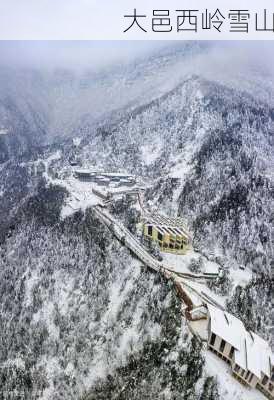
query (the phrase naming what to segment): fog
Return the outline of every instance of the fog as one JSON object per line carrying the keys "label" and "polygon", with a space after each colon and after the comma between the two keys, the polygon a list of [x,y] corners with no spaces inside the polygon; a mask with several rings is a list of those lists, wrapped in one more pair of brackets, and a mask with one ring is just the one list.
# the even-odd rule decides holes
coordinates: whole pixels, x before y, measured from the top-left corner
{"label": "fog", "polygon": [[[115,64],[127,64],[141,57],[174,47],[178,48],[184,46],[186,42],[158,41],[0,41],[0,66],[19,68],[52,69],[59,68],[78,70],[97,70],[103,67]],[[189,60],[185,68],[199,73],[222,72],[225,67],[227,73],[241,71],[259,68],[266,71],[272,75],[274,72],[274,45],[272,41],[265,42],[261,41],[234,42],[199,42],[201,47],[207,46],[207,57],[203,53],[202,58],[196,55]],[[192,42],[194,46],[196,42]]]}
{"label": "fog", "polygon": [[[48,120],[48,132],[55,136],[74,132],[75,122],[84,118],[91,123],[100,119],[109,113],[127,107],[136,107],[159,97],[175,87],[188,77],[194,74],[238,90],[243,90],[263,101],[274,105],[274,59],[273,42],[203,42],[103,41],[95,41],[81,42],[75,41],[0,42],[0,65],[11,70],[7,73],[0,73],[0,96],[12,97],[21,111],[26,114],[26,97],[34,108],[40,107]],[[115,70],[110,69],[102,77],[83,73],[87,70],[96,71],[111,65],[119,65]],[[50,70],[50,74],[45,73],[39,75],[41,79],[32,80],[32,74],[25,74],[25,68],[33,68],[39,71]],[[68,69],[74,74],[55,74],[55,68]],[[163,56],[158,59],[157,57],[146,62],[146,56],[153,54]],[[123,68],[131,62],[133,67]],[[14,73],[14,69],[20,69],[20,73]],[[184,51],[188,46],[188,51]]]}
{"label": "fog", "polygon": [[152,53],[162,48],[167,46],[167,42],[147,41],[135,41],[134,43],[130,41],[0,41],[0,66],[12,67],[46,69],[65,68],[77,70],[81,70],[85,69],[94,70],[117,63],[128,63],[141,56]]}

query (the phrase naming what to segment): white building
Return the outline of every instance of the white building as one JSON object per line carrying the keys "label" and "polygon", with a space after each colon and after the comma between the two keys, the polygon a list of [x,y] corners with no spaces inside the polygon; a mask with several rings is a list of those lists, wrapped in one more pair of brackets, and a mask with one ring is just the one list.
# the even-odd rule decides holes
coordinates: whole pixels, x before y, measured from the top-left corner
{"label": "white building", "polygon": [[270,399],[274,400],[274,356],[267,342],[256,334],[246,330],[244,324],[237,318],[227,312],[208,304],[208,348],[229,364],[231,365],[233,376],[246,385],[258,389],[262,392]]}

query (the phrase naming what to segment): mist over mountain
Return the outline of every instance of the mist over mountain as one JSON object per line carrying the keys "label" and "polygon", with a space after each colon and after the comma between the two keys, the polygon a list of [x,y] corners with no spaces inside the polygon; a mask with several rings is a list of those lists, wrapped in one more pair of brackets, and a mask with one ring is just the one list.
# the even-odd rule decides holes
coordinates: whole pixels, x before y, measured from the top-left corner
{"label": "mist over mountain", "polygon": [[[58,62],[55,68],[48,66],[55,65],[53,57],[58,54],[58,50],[45,56],[46,61],[42,67],[37,68],[37,60],[26,62],[26,66],[9,55],[12,64],[8,67],[7,62],[0,64],[1,102],[1,130],[10,134],[1,136],[1,157],[4,161],[12,155],[12,151],[19,155],[26,152],[31,146],[43,145],[74,134],[78,134],[78,127],[86,120],[93,125],[117,109],[138,104],[154,96],[161,88],[156,87],[168,76],[167,66],[175,66],[178,55],[175,51],[165,50],[159,59],[155,55],[148,59],[141,53],[137,58],[138,62],[118,62],[101,65],[97,59],[100,55],[97,50],[91,51],[90,58],[77,68],[74,63],[66,65],[65,60]],[[196,52],[196,46],[187,46],[179,51],[185,54]],[[7,49],[1,44],[2,55],[4,60]],[[89,53],[88,47],[85,52]],[[124,54],[122,60],[126,59]]]}
{"label": "mist over mountain", "polygon": [[[105,45],[105,52],[100,45],[88,46],[74,46],[69,50],[67,46],[43,44],[16,45],[10,46],[4,42],[0,48],[1,57],[0,68],[1,96],[1,132],[10,132],[9,136],[1,135],[1,159],[5,160],[12,155],[12,151],[21,154],[26,152],[30,146],[44,145],[69,136],[77,135],[88,126],[95,127],[107,118],[112,121],[124,112],[135,108],[157,98],[175,87],[188,75],[195,74],[211,80],[253,93],[265,101],[273,104],[273,71],[270,63],[263,63],[264,54],[272,54],[267,49],[260,48],[261,57],[254,57],[258,49],[248,45],[242,47],[204,43],[192,43],[167,45],[159,44],[147,48],[137,43],[135,57],[127,45]],[[117,52],[116,58],[112,55]]]}
{"label": "mist over mountain", "polygon": [[[153,50],[146,50],[126,62],[121,59],[92,68],[61,65],[39,68],[35,65],[0,64],[0,367],[0,385],[4,400],[18,392],[23,399],[120,399],[246,400],[244,391],[224,388],[208,368],[205,353],[199,341],[191,333],[181,313],[181,306],[172,282],[150,271],[127,250],[98,219],[92,208],[81,209],[65,217],[63,211],[70,193],[61,180],[72,171],[71,160],[78,160],[82,168],[93,168],[109,171],[124,171],[136,175],[145,188],[143,206],[173,216],[181,216],[186,220],[193,236],[194,247],[207,259],[218,263],[227,273],[228,290],[222,294],[223,286],[216,281],[212,290],[226,297],[227,308],[273,345],[273,319],[271,305],[273,288],[274,132],[274,76],[270,62],[262,61],[255,50],[257,45],[189,43],[156,46]],[[125,200],[114,205],[112,211],[127,225],[134,225],[138,216],[135,205]],[[261,51],[261,55],[271,54],[270,45]]]}

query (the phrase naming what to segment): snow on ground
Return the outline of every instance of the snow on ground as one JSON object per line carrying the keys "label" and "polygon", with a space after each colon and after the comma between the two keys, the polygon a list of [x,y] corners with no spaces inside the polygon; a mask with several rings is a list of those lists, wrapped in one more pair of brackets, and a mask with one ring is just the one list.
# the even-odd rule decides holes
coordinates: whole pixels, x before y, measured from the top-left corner
{"label": "snow on ground", "polygon": [[119,188],[115,188],[114,185],[104,186],[103,187],[92,182],[83,182],[74,177],[70,177],[64,180],[54,180],[54,183],[58,184],[66,188],[70,195],[66,200],[61,213],[61,217],[64,218],[72,214],[76,211],[80,209],[84,211],[88,208],[103,203],[103,199],[93,193],[92,189],[96,189],[98,191],[102,193],[106,196],[108,192],[114,196],[116,200],[118,199],[117,195],[123,196],[123,192],[126,191],[131,192],[138,187],[134,187],[120,186]]}
{"label": "snow on ground", "polygon": [[65,205],[63,206],[61,214],[61,218],[64,218],[72,214],[76,211],[80,210],[84,211],[88,208],[102,203],[102,200],[92,192],[92,188],[96,186],[88,182],[82,182],[72,177],[65,180],[58,182],[58,184],[64,186],[68,191],[70,195],[65,201]]}
{"label": "snow on ground", "polygon": [[0,136],[3,135],[7,135],[8,133],[8,129],[2,128],[0,130]]}
{"label": "snow on ground", "polygon": [[199,253],[193,250],[189,250],[185,255],[179,255],[168,253],[161,252],[163,259],[164,263],[168,265],[173,268],[175,272],[187,273],[191,272],[189,268],[192,260],[198,261],[201,256],[203,261],[204,266],[201,272],[206,273],[218,274],[219,269],[219,265],[215,262],[209,261],[203,256]]}
{"label": "snow on ground", "polygon": [[188,324],[190,328],[190,330],[193,330],[203,341],[207,341],[208,339],[207,325],[208,323],[207,319],[200,319],[202,320],[193,321],[189,321]]}
{"label": "snow on ground", "polygon": [[148,145],[144,145],[141,147],[142,157],[143,160],[146,165],[149,165],[156,161],[156,160],[161,154],[163,146],[163,143],[159,140],[154,143]]}
{"label": "snow on ground", "polygon": [[46,373],[48,380],[49,386],[45,388],[40,399],[41,400],[47,400],[51,398],[52,398],[52,394],[54,391],[53,381],[60,372],[61,369],[58,358],[49,356],[50,357],[42,356],[38,365],[38,366],[41,365],[42,369],[45,365]]}
{"label": "snow on ground", "polygon": [[74,290],[74,281],[69,275],[59,271],[56,271],[54,275],[55,285],[55,293],[59,293],[57,298],[55,298],[55,303],[57,303],[60,314],[65,316],[68,311],[69,305],[69,297]]}
{"label": "snow on ground", "polygon": [[74,139],[73,137],[73,142],[74,146],[78,147],[81,143],[81,138],[79,137],[75,137]]}
{"label": "snow on ground", "polygon": [[28,269],[25,274],[25,276],[27,279],[25,281],[25,298],[24,303],[25,301],[25,307],[29,307],[31,305],[32,301],[32,292],[34,287],[39,281],[39,277],[36,271],[34,271],[28,279],[28,275],[30,272]]}
{"label": "snow on ground", "polygon": [[[102,203],[102,199],[95,195],[92,191],[93,187],[98,189],[97,185],[90,182],[83,182],[77,179],[72,176],[70,176],[65,179],[54,179],[48,174],[46,169],[44,175],[48,182],[54,184],[64,187],[68,191],[69,195],[65,200],[64,204],[61,211],[61,218],[65,218],[80,210],[84,211],[88,208]],[[105,192],[100,186],[99,189],[101,192]],[[57,153],[55,156],[58,157]]]}
{"label": "snow on ground", "polygon": [[[226,297],[221,296],[211,291],[206,285],[196,281],[183,278],[185,279],[181,279],[184,285],[190,289],[195,293],[201,294],[204,299],[210,298],[221,307],[225,308],[226,298]],[[201,297],[200,300],[197,304],[198,307],[201,303]],[[203,302],[206,301],[205,299]]]}
{"label": "snow on ground", "polygon": [[[203,138],[205,133],[205,128],[200,128],[195,131],[195,136],[199,139],[195,142],[199,144],[195,146],[193,145],[194,141],[190,140],[184,144],[184,151],[180,153],[171,159],[173,165],[177,166],[174,168],[172,167],[169,174],[170,177],[177,178],[181,179],[183,183],[186,176],[192,171],[194,164],[192,160],[194,155],[197,151],[197,148],[201,146],[202,142],[199,138]],[[192,119],[190,119],[189,123],[192,124]],[[200,97],[200,93],[199,95],[198,97]]]}
{"label": "snow on ground", "polygon": [[[112,370],[125,361],[128,354],[133,348],[137,351],[141,349],[143,345],[143,339],[139,333],[142,313],[145,306],[141,298],[133,315],[133,319],[130,328],[125,323],[119,324],[119,328],[123,333],[120,338],[117,347],[114,342],[112,334],[109,333],[106,339],[106,343],[100,343],[94,351],[94,358],[90,367],[90,372],[84,380],[85,387],[90,387],[98,377],[103,377]],[[117,321],[117,314],[121,308],[121,305],[125,303],[128,296],[131,292],[140,273],[140,267],[141,263],[137,260],[133,259],[130,265],[123,265],[125,276],[131,276],[126,282],[119,280],[113,281],[110,290],[109,306],[106,312],[102,317],[100,321],[100,325],[103,331],[108,326]],[[156,339],[160,333],[158,324],[153,323],[148,327],[150,336]],[[114,350],[115,345],[115,358],[111,359],[111,364],[108,363],[108,353]],[[157,289],[155,286],[152,291]]]}
{"label": "snow on ground", "polygon": [[172,160],[176,166],[176,168],[172,168],[171,172],[169,174],[170,177],[184,179],[185,176],[190,172],[193,167],[191,163],[192,152],[190,152],[186,151],[185,156],[186,157],[182,159],[182,155],[181,154],[173,159]]}
{"label": "snow on ground", "polygon": [[180,283],[181,287],[191,300],[194,306],[194,307],[198,307],[203,306],[204,301],[202,299],[199,293],[195,288],[193,289],[191,285],[192,282],[188,279],[182,278],[177,278],[176,281]]}
{"label": "snow on ground", "polygon": [[105,184],[105,186],[99,185],[94,182],[85,182],[80,180],[73,176],[73,172],[70,170],[64,169],[59,176],[66,175],[66,178],[53,178],[49,173],[49,168],[52,161],[57,160],[61,157],[61,153],[58,151],[44,161],[40,159],[36,161],[37,165],[42,163],[44,166],[44,171],[43,175],[48,183],[58,185],[63,187],[68,191],[69,195],[65,200],[61,213],[61,218],[65,218],[79,210],[85,211],[86,209],[103,203],[103,199],[95,194],[94,195],[93,188],[107,196],[108,193],[114,195],[116,200],[119,195],[122,197],[125,192],[131,192],[141,188],[138,186],[132,186],[122,185],[118,187],[116,183]]}
{"label": "snow on ground", "polygon": [[217,377],[219,385],[220,398],[226,400],[264,400],[266,399],[263,394],[256,389],[249,388],[243,385],[235,379],[232,375],[231,371],[231,367],[222,360],[218,358],[215,354],[208,350],[205,355],[205,359],[206,363],[205,365],[206,371],[208,375]]}
{"label": "snow on ground", "polygon": [[61,151],[58,150],[47,158],[48,159],[43,160],[43,162],[45,166],[45,172],[44,174],[47,179],[49,176],[49,168],[52,161],[59,160],[61,157]]}
{"label": "snow on ground", "polygon": [[231,268],[233,269],[230,269],[230,277],[232,278],[233,282],[233,286],[235,287],[238,285],[244,287],[249,283],[252,277],[252,272],[246,268],[245,270],[242,270],[238,268],[236,269]]}

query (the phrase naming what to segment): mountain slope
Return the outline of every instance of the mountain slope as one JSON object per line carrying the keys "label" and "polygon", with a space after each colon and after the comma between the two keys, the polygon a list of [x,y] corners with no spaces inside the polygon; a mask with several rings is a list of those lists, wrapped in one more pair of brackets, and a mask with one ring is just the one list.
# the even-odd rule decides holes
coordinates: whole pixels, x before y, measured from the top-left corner
{"label": "mountain slope", "polygon": [[273,108],[257,100],[246,93],[225,87],[198,77],[190,77],[177,88],[151,103],[136,109],[118,123],[103,127],[86,139],[89,144],[84,145],[79,153],[84,165],[91,165],[111,169],[122,168],[143,177],[151,186],[147,194],[156,207],[164,207],[168,213],[177,212],[187,218],[192,227],[197,242],[202,242],[204,247],[210,251],[227,255],[236,262],[259,271],[270,272],[272,232],[271,227],[273,204],[273,147],[274,119]]}
{"label": "mountain slope", "polygon": [[87,68],[76,71],[68,67],[52,69],[45,66],[39,69],[31,68],[0,66],[0,164],[15,156],[29,155],[42,146],[50,143],[59,141],[95,126],[109,116],[114,120],[116,116],[116,110],[126,107],[128,109],[155,97],[168,87],[172,87],[173,83],[166,80],[169,75],[170,69],[177,69],[182,61],[201,51],[202,47],[198,44],[187,44],[177,49],[170,48],[163,49],[161,55],[139,56],[133,63],[117,64],[101,67],[96,70]]}
{"label": "mountain slope", "polygon": [[[88,72],[79,78],[70,71],[56,71],[49,75],[26,75],[27,89],[20,87],[14,92],[18,76],[9,85],[2,80],[0,136],[0,386],[8,400],[11,391],[19,391],[24,399],[164,399],[202,400],[219,398],[217,383],[204,366],[203,349],[191,335],[181,315],[181,304],[176,296],[172,283],[146,270],[112,235],[95,217],[91,209],[61,218],[69,189],[64,180],[73,172],[69,160],[78,158],[83,167],[94,167],[112,171],[122,170],[135,174],[145,188],[144,205],[148,210],[158,210],[169,215],[181,215],[187,220],[194,237],[194,246],[210,260],[214,260],[226,269],[227,308],[268,340],[273,340],[270,304],[272,300],[271,265],[273,268],[273,164],[274,113],[271,82],[262,83],[263,75],[259,71],[260,80],[213,77],[214,71],[189,75],[192,64],[187,65],[185,49],[145,58],[140,63],[95,74]],[[127,225],[135,224],[139,214],[127,209],[127,201],[112,205],[111,211]],[[222,399],[245,399],[246,392],[232,388],[228,394],[221,387]],[[210,288],[220,293],[225,285],[217,281]],[[25,102],[24,94],[33,92]],[[239,271],[245,279],[238,279]]]}
{"label": "mountain slope", "polygon": [[[107,398],[107,389],[99,389],[100,385],[108,385],[106,376],[122,365],[132,365],[132,369],[141,368],[143,374],[151,368],[158,377],[150,398],[159,397],[161,392],[170,390],[177,395],[188,387],[187,399],[195,398],[195,385],[203,373],[203,360],[199,343],[191,338],[180,313],[180,302],[170,284],[157,275],[152,274],[142,267],[111,235],[95,218],[90,211],[84,215],[79,214],[54,227],[47,227],[34,220],[32,224],[20,225],[1,249],[0,288],[1,305],[0,320],[1,331],[0,336],[1,371],[0,375],[1,391],[12,394],[19,391],[24,399],[40,398],[74,399],[86,393],[98,393],[99,398]],[[140,382],[135,389],[135,399],[149,384],[149,379],[146,384]],[[131,393],[132,387],[125,390],[125,399]],[[129,383],[133,377],[127,376],[125,368],[123,374]],[[120,384],[112,382],[119,389]],[[167,377],[166,368],[171,376]]]}

